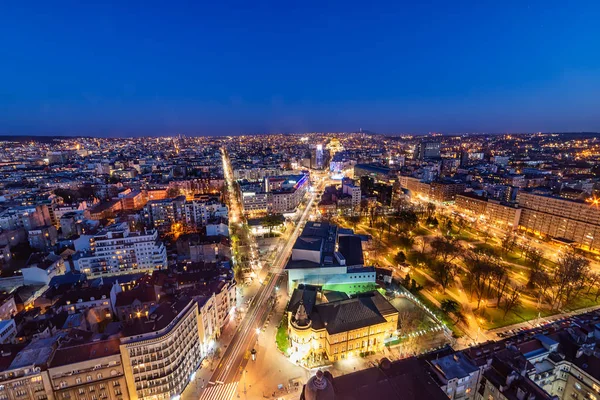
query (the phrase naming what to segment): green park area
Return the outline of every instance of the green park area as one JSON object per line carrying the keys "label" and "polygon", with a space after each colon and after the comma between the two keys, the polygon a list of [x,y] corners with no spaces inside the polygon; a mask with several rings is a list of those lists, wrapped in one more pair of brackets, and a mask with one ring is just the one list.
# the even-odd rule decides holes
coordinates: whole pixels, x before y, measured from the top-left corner
{"label": "green park area", "polygon": [[[423,304],[440,312],[440,317],[454,329],[472,330],[473,326],[489,329],[507,326],[593,306],[600,304],[600,275],[591,267],[592,258],[577,249],[566,247],[560,248],[553,243],[512,231],[505,232],[475,221],[471,222],[454,212],[449,212],[445,207],[428,203],[423,204],[405,203],[396,212],[379,213],[377,209],[365,211],[360,217],[351,220],[340,218],[337,222],[360,233],[370,235],[372,241],[366,255],[368,262],[373,265],[393,269],[395,281],[420,298]],[[354,293],[370,289],[355,286],[332,287],[326,289]],[[407,270],[411,278],[406,280]]]}

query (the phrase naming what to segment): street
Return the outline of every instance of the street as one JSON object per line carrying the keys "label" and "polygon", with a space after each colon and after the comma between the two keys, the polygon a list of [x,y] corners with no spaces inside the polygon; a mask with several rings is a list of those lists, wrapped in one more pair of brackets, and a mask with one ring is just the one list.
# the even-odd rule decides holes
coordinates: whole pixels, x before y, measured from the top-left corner
{"label": "street", "polygon": [[[284,281],[285,276],[282,271],[291,253],[292,248],[304,225],[311,211],[313,202],[317,196],[317,192],[312,192],[306,206],[292,233],[287,240],[282,250],[276,258],[271,268],[263,268],[259,273],[258,280],[262,282],[253,300],[249,306],[246,314],[237,328],[231,340],[230,344],[224,352],[208,383],[208,387],[201,392],[200,399],[211,400],[229,400],[239,391],[238,386],[242,378],[242,374],[250,358],[250,352],[256,345],[272,305],[270,301]],[[226,172],[227,185],[231,185],[232,173]],[[230,166],[224,166],[224,170],[230,171]],[[222,159],[227,162],[226,156]]]}

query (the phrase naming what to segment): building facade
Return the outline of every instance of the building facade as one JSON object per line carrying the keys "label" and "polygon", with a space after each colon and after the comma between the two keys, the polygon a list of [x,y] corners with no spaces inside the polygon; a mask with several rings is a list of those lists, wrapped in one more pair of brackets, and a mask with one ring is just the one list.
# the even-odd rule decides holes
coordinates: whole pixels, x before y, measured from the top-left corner
{"label": "building facade", "polygon": [[125,326],[121,340],[120,350],[129,394],[131,399],[166,400],[180,395],[190,381],[192,375],[200,365],[201,359],[201,348],[197,318],[198,312],[198,304],[192,299],[181,299],[174,303],[163,303],[152,313],[130,322]]}

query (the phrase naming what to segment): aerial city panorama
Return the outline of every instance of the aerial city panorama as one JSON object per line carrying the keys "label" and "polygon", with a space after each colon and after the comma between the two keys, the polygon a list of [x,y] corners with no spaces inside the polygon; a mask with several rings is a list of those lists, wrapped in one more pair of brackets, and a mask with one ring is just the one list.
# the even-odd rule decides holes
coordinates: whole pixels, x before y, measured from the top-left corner
{"label": "aerial city panorama", "polygon": [[592,2],[372,2],[155,2],[55,3],[36,1],[1,3],[0,131],[0,400],[382,400],[600,400],[600,58],[598,54],[600,3]]}

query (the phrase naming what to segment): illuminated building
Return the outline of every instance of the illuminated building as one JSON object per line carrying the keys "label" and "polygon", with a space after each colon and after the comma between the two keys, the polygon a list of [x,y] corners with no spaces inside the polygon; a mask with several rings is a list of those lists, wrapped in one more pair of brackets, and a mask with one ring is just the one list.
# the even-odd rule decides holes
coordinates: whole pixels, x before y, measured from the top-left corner
{"label": "illuminated building", "polygon": [[317,304],[317,292],[315,288],[308,287],[296,289],[293,293],[288,307],[288,330],[291,348],[291,358],[297,362],[307,360],[317,363],[325,358],[330,361],[336,361],[374,351],[381,351],[387,338],[392,337],[397,328],[398,318],[398,311],[377,291],[364,293],[345,299],[325,303]]}
{"label": "illuminated building", "polygon": [[98,274],[110,272],[118,272],[130,270],[151,270],[166,267],[167,261],[166,248],[158,239],[158,233],[155,229],[143,232],[131,232],[126,223],[109,226],[106,231],[90,238],[90,251],[76,254],[73,258],[75,269],[86,274]]}
{"label": "illuminated building", "polygon": [[552,196],[538,194],[530,192],[521,191],[517,192],[517,201],[522,210],[520,221],[520,228],[536,233],[559,239],[565,239],[597,250],[600,242],[600,208],[596,204],[579,201],[575,201]]}
{"label": "illuminated building", "polygon": [[147,315],[141,315],[127,322],[124,327],[120,348],[130,399],[166,400],[180,395],[188,384],[201,361],[201,348],[197,318],[198,312],[198,304],[192,299],[182,299],[172,303],[164,303],[151,313]]}

